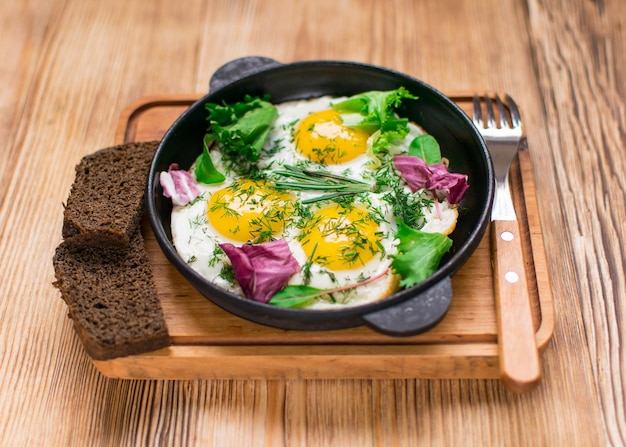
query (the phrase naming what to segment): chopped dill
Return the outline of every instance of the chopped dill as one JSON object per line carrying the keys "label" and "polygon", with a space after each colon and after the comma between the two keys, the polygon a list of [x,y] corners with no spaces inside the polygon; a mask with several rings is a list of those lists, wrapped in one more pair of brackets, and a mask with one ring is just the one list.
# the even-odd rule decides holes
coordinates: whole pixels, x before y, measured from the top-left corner
{"label": "chopped dill", "polygon": [[211,267],[215,266],[219,262],[223,259],[225,255],[221,247],[216,243],[214,247],[213,251],[208,261],[208,266]]}
{"label": "chopped dill", "polygon": [[192,230],[193,229],[200,227],[204,225],[208,222],[208,219],[205,213],[201,213],[197,215],[194,218],[189,220],[189,226]]}
{"label": "chopped dill", "polygon": [[235,282],[235,277],[233,269],[231,265],[229,264],[224,264],[219,274],[219,277],[232,284],[236,283]]}
{"label": "chopped dill", "polygon": [[223,211],[222,217],[239,217],[240,213],[236,210],[230,208],[228,200],[223,199],[219,199],[214,201],[212,205],[209,209],[209,212]]}
{"label": "chopped dill", "polygon": [[187,206],[192,206],[196,203],[205,199],[205,194],[204,192],[200,194],[195,198],[188,203]]}

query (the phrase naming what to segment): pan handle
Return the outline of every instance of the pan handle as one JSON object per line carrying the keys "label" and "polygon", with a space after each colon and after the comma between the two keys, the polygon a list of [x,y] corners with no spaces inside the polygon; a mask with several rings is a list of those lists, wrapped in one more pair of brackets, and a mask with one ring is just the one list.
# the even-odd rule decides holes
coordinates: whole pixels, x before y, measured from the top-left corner
{"label": "pan handle", "polygon": [[378,332],[394,336],[411,336],[424,332],[436,325],[444,316],[448,310],[452,299],[452,286],[450,277],[448,276],[423,292],[396,305],[367,314],[362,317],[367,325]]}
{"label": "pan handle", "polygon": [[215,71],[209,82],[209,92],[214,92],[233,82],[246,76],[272,68],[283,64],[273,59],[259,56],[247,56],[230,61],[223,65]]}

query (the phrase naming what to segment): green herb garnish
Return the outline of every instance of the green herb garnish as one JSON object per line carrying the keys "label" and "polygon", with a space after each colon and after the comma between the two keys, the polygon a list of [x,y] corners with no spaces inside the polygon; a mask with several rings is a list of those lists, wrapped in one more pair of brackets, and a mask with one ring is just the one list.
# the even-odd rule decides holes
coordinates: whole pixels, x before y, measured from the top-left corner
{"label": "green herb garnish", "polygon": [[393,214],[405,224],[410,227],[416,229],[420,229],[424,224],[424,215],[422,209],[428,207],[433,203],[433,199],[419,191],[413,193],[404,186],[402,181],[393,168],[391,161],[384,161],[381,167],[376,174],[376,192],[383,193],[382,199],[392,205]]}
{"label": "green herb garnish", "polygon": [[302,201],[303,205],[323,200],[328,200],[347,195],[351,195],[371,191],[372,187],[369,183],[323,171],[297,168],[289,165],[285,165],[283,170],[278,170],[273,173],[287,178],[291,181],[276,181],[274,187],[279,190],[302,191],[332,191],[332,192],[313,198]]}

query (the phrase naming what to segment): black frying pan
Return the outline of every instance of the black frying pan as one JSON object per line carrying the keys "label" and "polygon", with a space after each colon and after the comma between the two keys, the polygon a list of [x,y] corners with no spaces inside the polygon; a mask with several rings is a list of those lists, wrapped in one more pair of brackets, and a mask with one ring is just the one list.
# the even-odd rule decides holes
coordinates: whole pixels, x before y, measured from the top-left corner
{"label": "black frying pan", "polygon": [[[266,58],[249,57],[235,60],[218,69],[210,80],[210,92],[185,111],[166,133],[154,157],[147,184],[147,210],[152,228],[157,240],[168,259],[194,287],[215,304],[239,316],[255,322],[279,328],[303,330],[328,330],[367,325],[379,332],[391,335],[413,335],[428,330],[440,321],[448,310],[452,297],[451,276],[466,262],[481,240],[487,227],[494,189],[492,166],[484,141],[469,119],[452,101],[430,86],[412,77],[387,69],[365,64],[337,61],[312,61],[284,64]],[[441,261],[439,269],[430,277],[413,287],[401,290],[382,301],[336,310],[314,310],[282,308],[249,300],[214,286],[194,271],[180,258],[171,242],[170,217],[172,208],[170,200],[163,197],[157,174],[177,162],[181,168],[188,169],[202,150],[202,141],[207,128],[205,103],[240,102],[245,95],[260,96],[267,94],[274,103],[325,95],[348,96],[370,90],[390,90],[403,86],[420,100],[407,101],[400,113],[420,125],[437,139],[442,149],[442,155],[450,160],[450,171],[468,174],[470,187],[460,206],[463,210],[452,236],[453,248]]]}

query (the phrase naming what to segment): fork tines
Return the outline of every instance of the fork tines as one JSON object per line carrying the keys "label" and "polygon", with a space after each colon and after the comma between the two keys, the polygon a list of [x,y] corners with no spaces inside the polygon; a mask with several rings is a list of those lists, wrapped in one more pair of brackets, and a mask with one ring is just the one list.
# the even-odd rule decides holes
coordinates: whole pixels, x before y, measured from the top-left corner
{"label": "fork tines", "polygon": [[[489,94],[485,94],[482,101],[478,95],[474,95],[473,100],[473,118],[476,125],[481,128],[509,128],[507,127],[517,128],[521,127],[521,122],[519,110],[516,104],[509,94],[505,94],[505,104],[497,93],[492,98]],[[482,102],[485,102],[486,116],[486,123],[483,119],[482,106]],[[496,117],[499,122],[499,126],[496,125]],[[495,103],[495,112],[494,109],[494,101]]]}

